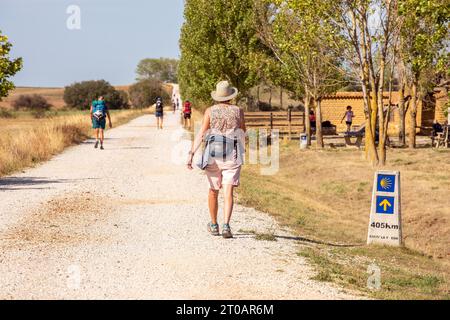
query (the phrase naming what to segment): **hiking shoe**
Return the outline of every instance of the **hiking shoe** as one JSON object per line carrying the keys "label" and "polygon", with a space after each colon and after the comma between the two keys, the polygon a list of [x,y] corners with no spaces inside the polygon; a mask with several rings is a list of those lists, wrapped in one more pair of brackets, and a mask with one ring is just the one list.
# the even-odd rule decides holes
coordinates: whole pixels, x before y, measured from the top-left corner
{"label": "hiking shoe", "polygon": [[99,144],[99,140],[98,142],[97,140],[94,146],[95,149],[97,149]]}
{"label": "hiking shoe", "polygon": [[223,238],[230,239],[228,238],[233,238],[233,237],[230,226],[229,224],[225,224],[223,225],[222,234]]}
{"label": "hiking shoe", "polygon": [[208,232],[212,235],[215,236],[219,236],[219,225],[217,224],[208,223],[207,228]]}

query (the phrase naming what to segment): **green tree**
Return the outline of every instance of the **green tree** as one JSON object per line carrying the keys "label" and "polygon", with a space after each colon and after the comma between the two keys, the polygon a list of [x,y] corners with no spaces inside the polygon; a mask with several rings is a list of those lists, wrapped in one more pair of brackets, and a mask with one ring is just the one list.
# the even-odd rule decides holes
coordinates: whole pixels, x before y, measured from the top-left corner
{"label": "green tree", "polygon": [[304,102],[306,115],[305,121],[309,144],[311,132],[308,114],[312,102],[315,106],[317,119],[317,142],[319,147],[323,147],[323,140],[321,126],[321,102],[324,96],[335,91],[344,85],[344,78],[339,71],[342,63],[340,56],[328,48],[329,36],[333,30],[324,20],[326,11],[331,12],[330,2],[324,1],[302,0],[293,0],[288,2],[281,0],[256,0],[255,4],[259,22],[258,33],[266,45],[271,48],[276,58],[280,63],[278,71],[271,74],[279,84],[293,92],[298,97],[302,97]]}
{"label": "green tree", "polygon": [[145,79],[147,80],[142,80],[132,85],[129,90],[130,98],[133,107],[138,108],[145,108],[153,105],[158,97],[162,97],[165,102],[170,101],[170,98],[166,91],[163,90],[162,86],[162,82],[154,79]]}
{"label": "green tree", "polygon": [[256,34],[253,6],[253,0],[231,0],[227,1],[217,0],[185,0],[185,22],[182,28],[180,43],[181,51],[181,56],[178,76],[182,95],[197,103],[201,102],[205,103],[211,100],[210,93],[220,79],[224,79],[229,81],[241,91],[241,97],[245,97],[250,89],[258,82],[257,75],[249,65],[252,61],[253,55],[262,46]]}
{"label": "green tree", "polygon": [[177,78],[178,60],[174,59],[163,58],[155,59],[151,59],[147,58],[140,61],[137,67],[136,72],[137,76],[137,80],[153,79],[175,83],[177,82]]}
{"label": "green tree", "polygon": [[22,58],[11,59],[9,55],[12,45],[8,40],[8,36],[2,34],[0,30],[0,100],[8,95],[9,91],[15,88],[13,82],[8,79],[16,74],[22,67]]}
{"label": "green tree", "polygon": [[405,86],[408,86],[411,98],[410,105],[410,122],[409,139],[408,144],[410,148],[415,148],[416,144],[416,124],[417,108],[418,102],[425,87],[429,86],[431,80],[429,75],[426,71],[432,69],[438,71],[444,71],[448,73],[448,50],[450,7],[450,0],[436,1],[414,0],[398,0],[398,15],[401,20],[402,25],[400,33],[400,48],[401,64],[403,72],[402,92]]}
{"label": "green tree", "polygon": [[64,100],[68,107],[80,109],[80,110],[89,108],[93,100],[97,99],[100,95],[104,97],[107,105],[110,109],[120,109],[129,107],[128,100],[125,93],[117,90],[108,82],[104,80],[100,80],[96,81],[85,81],[66,86],[64,92]]}
{"label": "green tree", "polygon": [[[394,72],[389,66],[394,66],[396,61],[398,48],[397,44],[399,25],[398,17],[395,13],[398,5],[398,0],[340,0],[333,3],[333,12],[328,14],[328,19],[335,30],[333,39],[335,50],[342,52],[349,74],[360,82],[364,100],[366,123],[366,157],[375,165],[384,165],[386,160],[386,147],[389,118],[391,108],[390,101],[386,108],[383,103],[387,86],[390,97],[391,95]],[[376,143],[378,139],[378,150]]]}

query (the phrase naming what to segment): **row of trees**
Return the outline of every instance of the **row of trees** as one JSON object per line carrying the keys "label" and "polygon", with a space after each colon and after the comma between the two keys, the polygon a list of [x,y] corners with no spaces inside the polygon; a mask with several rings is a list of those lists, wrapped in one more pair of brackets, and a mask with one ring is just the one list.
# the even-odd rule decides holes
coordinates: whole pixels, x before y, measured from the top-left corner
{"label": "row of trees", "polygon": [[[250,87],[263,82],[281,86],[303,101],[307,113],[310,107],[316,109],[318,147],[324,147],[321,132],[321,101],[325,95],[331,94],[348,85],[356,85],[361,87],[364,99],[366,122],[366,155],[376,165],[385,163],[387,134],[392,93],[395,82],[399,83],[401,96],[399,108],[401,118],[400,139],[405,144],[405,117],[408,107],[410,116],[409,147],[415,147],[417,106],[422,94],[443,80],[449,78],[448,43],[449,1],[409,0],[245,0],[215,1],[187,0],[185,11],[186,21],[182,30],[181,46],[182,54],[179,70],[179,82],[184,94],[194,100],[209,101],[209,92],[217,80],[226,78],[239,88],[245,97]],[[306,116],[306,128],[310,142],[310,125]]]}
{"label": "row of trees", "polygon": [[168,94],[163,88],[163,83],[155,79],[146,79],[138,82],[130,86],[128,92],[123,90],[118,90],[113,86],[104,80],[90,81],[85,81],[73,84],[64,88],[64,100],[67,106],[71,108],[84,109],[91,104],[91,102],[101,96],[105,98],[110,109],[126,109],[131,107],[138,108],[145,108],[155,103],[157,97],[161,97],[168,102],[170,98]]}

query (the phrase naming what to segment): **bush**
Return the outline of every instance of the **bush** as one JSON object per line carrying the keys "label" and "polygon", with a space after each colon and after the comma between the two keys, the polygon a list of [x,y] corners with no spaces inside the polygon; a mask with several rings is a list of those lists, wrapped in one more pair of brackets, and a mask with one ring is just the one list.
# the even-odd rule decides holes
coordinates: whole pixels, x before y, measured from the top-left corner
{"label": "bush", "polygon": [[103,96],[105,98],[106,104],[110,109],[122,109],[128,107],[128,99],[125,98],[124,94],[117,90],[105,80],[100,80],[96,81],[85,81],[66,86],[64,92],[64,100],[68,107],[82,110],[90,107],[92,101],[96,100],[99,96]]}
{"label": "bush", "polygon": [[0,108],[0,118],[15,118],[15,116],[11,111],[4,108]]}
{"label": "bush", "polygon": [[119,93],[120,97],[121,100],[122,98],[123,104],[122,108],[125,109],[129,109],[130,107],[129,96],[128,92],[127,92],[123,90],[118,90],[117,92]]}
{"label": "bush", "polygon": [[258,107],[260,111],[279,111],[280,109],[280,108],[273,106],[268,103],[264,102],[259,102]]}
{"label": "bush", "polygon": [[143,108],[148,107],[154,104],[157,97],[162,97],[165,103],[170,103],[170,97],[167,92],[163,90],[162,86],[162,82],[154,79],[146,79],[138,82],[130,87],[129,92],[131,102],[134,108]]}
{"label": "bush", "polygon": [[30,110],[34,112],[44,113],[49,110],[52,106],[46,99],[46,98],[42,96],[37,94],[32,94],[34,95],[21,95],[13,101],[12,105],[15,110],[25,109],[26,110]]}

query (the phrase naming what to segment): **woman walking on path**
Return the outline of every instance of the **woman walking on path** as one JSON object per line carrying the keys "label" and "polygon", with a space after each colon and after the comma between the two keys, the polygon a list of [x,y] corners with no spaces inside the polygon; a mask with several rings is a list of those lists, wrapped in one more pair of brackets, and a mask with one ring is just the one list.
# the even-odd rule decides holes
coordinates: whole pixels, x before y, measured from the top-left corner
{"label": "woman walking on path", "polygon": [[104,140],[104,132],[106,125],[106,116],[109,122],[109,127],[112,128],[112,123],[109,111],[102,96],[101,95],[98,99],[93,101],[90,108],[90,113],[91,119],[95,133],[96,138],[96,142],[94,146],[97,149],[100,141],[100,150],[104,150],[103,144]]}
{"label": "woman walking on path", "polygon": [[246,128],[243,110],[237,106],[230,103],[238,94],[238,90],[230,85],[227,81],[222,81],[217,84],[216,90],[211,93],[212,98],[219,103],[205,110],[202,126],[196,138],[190,151],[187,165],[189,170],[193,170],[192,163],[195,152],[200,146],[205,137],[206,143],[205,148],[202,158],[201,168],[205,170],[210,187],[208,201],[211,220],[207,227],[209,232],[213,235],[219,235],[219,227],[217,219],[218,213],[218,195],[220,189],[224,188],[224,222],[221,235],[225,238],[233,238],[230,226],[230,222],[234,205],[233,192],[235,187],[239,186],[240,180],[240,173],[243,162],[243,158]]}

